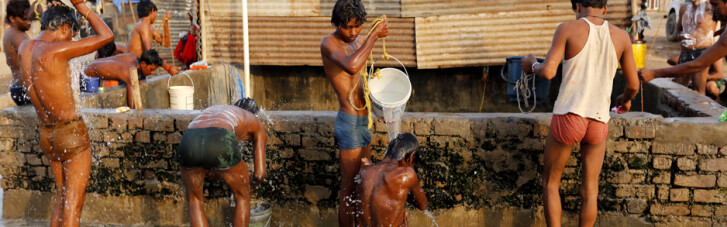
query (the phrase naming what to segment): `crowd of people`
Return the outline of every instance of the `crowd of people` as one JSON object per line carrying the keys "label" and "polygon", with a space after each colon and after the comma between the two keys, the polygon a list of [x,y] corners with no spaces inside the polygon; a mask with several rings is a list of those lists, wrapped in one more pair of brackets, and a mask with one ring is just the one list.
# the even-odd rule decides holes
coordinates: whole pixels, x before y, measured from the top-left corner
{"label": "crowd of people", "polygon": [[[694,89],[702,93],[723,92],[725,84],[721,77],[721,58],[727,55],[727,38],[723,37],[714,43],[716,21],[727,22],[727,4],[722,0],[690,0],[681,7],[679,25],[682,53],[672,60],[677,66],[657,70],[647,69],[637,70],[628,33],[605,20],[607,0],[571,0],[575,20],[564,22],[556,28],[551,47],[541,64],[532,54],[522,60],[523,71],[549,80],[556,76],[559,64],[563,65],[563,81],[554,107],[551,125],[545,147],[542,186],[546,221],[549,226],[561,226],[560,180],[566,164],[576,143],[580,144],[583,174],[580,192],[582,198],[580,226],[593,226],[596,220],[599,177],[604,159],[610,112],[613,81],[618,65],[622,66],[626,83],[624,91],[615,101],[618,113],[629,112],[632,100],[639,91],[639,80],[648,81],[656,77],[688,77]],[[71,0],[73,8],[52,0],[40,19],[41,34],[32,40],[26,33],[34,19],[35,8],[26,0],[9,0],[6,21],[11,26],[5,33],[3,43],[8,64],[14,73],[10,90],[17,105],[32,104],[39,119],[40,144],[51,163],[57,194],[50,226],[78,226],[91,170],[91,144],[83,117],[75,108],[68,60],[97,51],[97,58],[84,69],[84,75],[131,84],[134,67],[141,79],[152,74],[160,67],[173,76],[181,70],[164,61],[153,47],[153,42],[169,45],[168,27],[162,35],[153,29],[158,10],[155,4],[148,0],[141,0],[136,7],[140,20],[134,25],[128,45],[114,43],[113,31],[81,0]],[[338,226],[407,226],[406,201],[424,211],[428,202],[413,166],[418,157],[417,151],[419,143],[414,135],[407,133],[398,134],[389,144],[383,159],[374,164],[371,159],[371,134],[364,90],[360,75],[376,42],[389,34],[388,21],[379,22],[366,37],[360,33],[368,15],[361,0],[338,0],[332,9],[331,22],[335,30],[322,38],[320,48],[324,71],[337,95],[340,107],[334,126],[336,143],[340,150],[340,180]],[[231,105],[213,106],[204,110],[188,125],[177,152],[188,203],[189,219],[192,226],[206,226],[207,222],[203,207],[203,182],[206,177],[221,178],[229,185],[235,200],[234,226],[246,226],[250,215],[250,192],[266,178],[265,160],[266,128],[256,115],[259,108],[253,99],[244,98]],[[196,60],[196,35],[199,28],[190,16],[191,26],[175,49],[175,55],[187,66]],[[254,170],[250,174],[240,152],[240,141],[252,141]],[[75,13],[82,15],[96,34],[72,42],[81,27]],[[127,102],[132,109],[136,105],[131,98],[132,89],[129,85]],[[172,16],[168,12],[162,21],[168,21]]]}

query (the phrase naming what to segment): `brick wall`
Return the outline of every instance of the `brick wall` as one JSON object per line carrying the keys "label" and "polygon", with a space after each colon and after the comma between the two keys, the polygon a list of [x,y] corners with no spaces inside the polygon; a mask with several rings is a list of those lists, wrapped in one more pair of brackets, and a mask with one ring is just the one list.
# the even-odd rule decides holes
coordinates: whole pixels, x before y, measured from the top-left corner
{"label": "brick wall", "polygon": [[[727,224],[727,142],[723,138],[727,129],[710,118],[663,118],[652,114],[631,113],[614,117],[610,123],[606,155],[600,182],[599,211],[615,212],[657,223],[670,223],[676,219],[693,223]],[[433,210],[445,210],[456,207],[480,208],[487,207],[504,207],[518,209],[537,209],[542,206],[540,181],[544,146],[550,122],[551,114],[473,114],[407,113],[402,121],[402,131],[415,133],[420,142],[421,160],[415,166]],[[187,125],[199,111],[147,110],[137,113],[118,114],[108,110],[86,109],[85,114],[94,148],[94,162],[88,192],[104,195],[147,196],[158,199],[181,198],[184,194],[174,153]],[[297,202],[325,208],[336,207],[339,182],[338,152],[333,135],[334,112],[300,111],[274,111],[269,113],[272,124],[268,123],[269,138],[266,152],[268,175],[265,183],[255,191],[256,196],[278,203]],[[5,190],[19,189],[48,192],[55,188],[51,172],[38,144],[35,113],[29,108],[14,108],[0,112],[0,173],[3,177],[2,186]],[[580,203],[578,192],[580,181],[580,153],[574,152],[565,169],[561,188],[564,209],[576,213]],[[380,159],[388,142],[385,125],[376,122],[372,141],[375,159]],[[209,198],[229,198],[230,194],[222,181],[208,180],[205,192]],[[252,160],[251,151],[245,150],[244,160]]]}

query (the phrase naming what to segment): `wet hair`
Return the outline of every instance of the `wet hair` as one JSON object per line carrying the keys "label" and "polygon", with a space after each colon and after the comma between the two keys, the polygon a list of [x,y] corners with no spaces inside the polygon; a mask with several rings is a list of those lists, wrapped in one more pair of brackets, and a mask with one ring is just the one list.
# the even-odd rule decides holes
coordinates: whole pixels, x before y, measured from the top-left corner
{"label": "wet hair", "polygon": [[6,23],[11,23],[10,19],[9,19],[12,15],[12,17],[16,17],[23,18],[24,20],[27,11],[30,7],[30,4],[28,0],[11,0],[7,3],[6,8],[6,15],[5,19]]}
{"label": "wet hair", "polygon": [[151,50],[144,51],[138,59],[139,63],[144,62],[148,65],[152,65],[161,66],[163,65],[163,61],[156,50],[154,49],[149,49]]}
{"label": "wet hair", "polygon": [[74,10],[69,7],[64,5],[65,6],[53,6],[49,8],[43,14],[41,18],[41,30],[48,30],[55,31],[62,26],[68,24],[72,31],[76,32],[80,30],[80,26],[78,21],[75,15]]}
{"label": "wet hair", "polygon": [[137,12],[140,18],[146,17],[149,16],[150,13],[154,11],[158,11],[158,9],[156,5],[150,0],[140,0],[137,6]]}
{"label": "wet hair", "polygon": [[410,133],[402,133],[397,136],[394,140],[390,142],[389,146],[387,148],[385,156],[397,160],[401,160],[405,158],[409,158],[419,147],[418,141],[415,136]]}
{"label": "wet hair", "polygon": [[572,9],[575,10],[576,10],[576,4],[581,4],[582,7],[603,8],[606,6],[607,6],[607,0],[571,0]]}
{"label": "wet hair", "polygon": [[235,106],[252,113],[256,115],[259,110],[259,108],[258,106],[254,100],[250,98],[242,98],[244,99],[240,99],[235,102]]}
{"label": "wet hair", "polygon": [[97,51],[97,58],[104,58],[112,56],[115,53],[116,49],[116,45],[114,41],[111,41],[99,49]]}
{"label": "wet hair", "polygon": [[338,0],[334,5],[332,13],[331,22],[335,27],[339,27],[344,26],[352,20],[356,20],[357,25],[362,25],[366,20],[367,14],[361,0]]}

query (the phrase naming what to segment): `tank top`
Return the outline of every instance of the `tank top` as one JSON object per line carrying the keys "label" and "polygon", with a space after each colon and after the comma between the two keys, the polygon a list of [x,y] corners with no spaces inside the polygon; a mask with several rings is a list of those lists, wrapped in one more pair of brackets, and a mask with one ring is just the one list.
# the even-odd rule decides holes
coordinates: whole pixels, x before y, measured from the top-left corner
{"label": "tank top", "polygon": [[563,114],[572,113],[582,117],[589,118],[602,122],[607,123],[610,118],[609,113],[610,100],[614,77],[618,66],[618,58],[610,34],[608,23],[604,20],[603,24],[599,26],[593,24],[585,18],[581,18],[589,25],[589,34],[586,43],[581,51],[573,57],[563,62],[562,73],[563,77],[558,96],[554,106],[553,114]]}

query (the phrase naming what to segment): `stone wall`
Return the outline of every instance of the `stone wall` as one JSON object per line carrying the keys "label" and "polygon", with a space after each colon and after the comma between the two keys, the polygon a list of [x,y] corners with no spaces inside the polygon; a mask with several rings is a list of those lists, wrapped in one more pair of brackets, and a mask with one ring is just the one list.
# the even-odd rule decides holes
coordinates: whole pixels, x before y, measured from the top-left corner
{"label": "stone wall", "polygon": [[[415,167],[433,210],[439,221],[456,214],[474,213],[477,218],[473,223],[487,224],[496,223],[542,223],[541,175],[544,144],[550,122],[551,114],[476,114],[406,113],[401,131],[414,133],[420,141],[420,159]],[[610,124],[606,156],[601,176],[599,200],[600,221],[612,216],[662,224],[727,224],[727,140],[723,139],[727,129],[713,118],[666,118],[641,112],[614,116]],[[97,212],[93,205],[86,205],[83,221],[102,221],[128,224],[181,225],[185,222],[184,193],[174,152],[188,124],[199,112],[195,111],[151,110],[118,114],[109,110],[84,109],[94,148],[94,161],[89,189],[90,197],[144,199],[148,202],[127,202],[145,207],[161,204],[167,208],[166,214],[147,219],[136,217],[131,221],[123,216],[112,220],[88,216]],[[265,184],[255,190],[255,196],[282,207],[295,204],[306,208],[301,220],[275,219],[277,223],[329,223],[335,219],[339,181],[338,153],[333,136],[334,112],[306,111],[270,111],[268,127],[269,136],[266,153],[268,174]],[[13,195],[39,193],[48,201],[54,188],[54,181],[38,144],[37,121],[31,107],[6,109],[0,113],[0,173],[3,177],[2,188],[6,191],[4,216],[8,218],[23,217],[48,218],[49,209],[33,213],[32,199],[23,200]],[[561,189],[568,222],[573,223],[579,205],[580,155],[576,151],[569,161],[564,173]],[[229,202],[230,194],[222,181],[208,180],[205,192],[208,200]],[[380,159],[388,142],[385,125],[376,122],[372,141],[375,159]],[[506,212],[528,221],[503,222],[492,212]],[[137,208],[125,206],[104,206],[116,214]],[[244,160],[252,160],[250,151],[245,151]],[[216,221],[223,223],[225,214],[218,214]]]}

